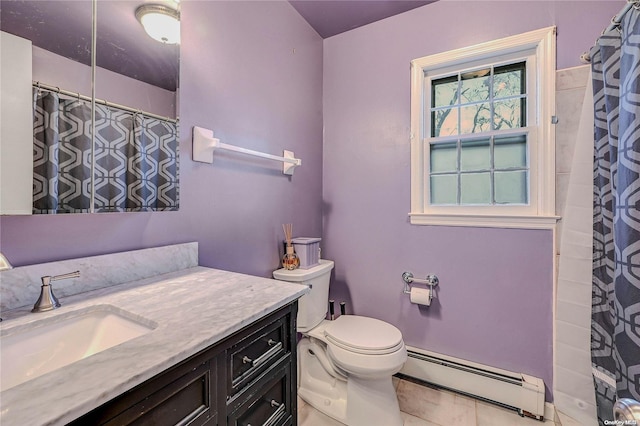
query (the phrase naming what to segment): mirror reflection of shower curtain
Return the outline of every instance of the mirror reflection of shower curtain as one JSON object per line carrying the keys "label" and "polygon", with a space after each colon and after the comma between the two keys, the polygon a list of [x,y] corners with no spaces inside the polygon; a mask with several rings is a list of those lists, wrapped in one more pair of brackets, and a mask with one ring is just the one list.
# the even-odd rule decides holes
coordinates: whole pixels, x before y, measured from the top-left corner
{"label": "mirror reflection of shower curtain", "polygon": [[62,98],[57,92],[40,91],[34,88],[34,130],[33,149],[34,153],[33,196],[33,214],[83,213],[90,212],[91,198],[91,138],[90,131],[91,107],[83,100]]}
{"label": "mirror reflection of shower curtain", "polygon": [[[134,113],[110,106],[96,104],[95,147],[93,184],[94,190],[94,212],[171,211],[179,209],[179,181],[177,123],[148,117],[140,113]],[[34,164],[33,213],[83,213],[91,211],[92,161],[91,138],[91,107],[88,101],[63,97],[58,93],[34,88]]]}
{"label": "mirror reflection of shower curtain", "polygon": [[94,184],[96,212],[167,211],[178,210],[179,203],[178,182],[178,154],[177,125],[173,123],[103,105],[96,105],[95,177]]}
{"label": "mirror reflection of shower curtain", "polygon": [[632,7],[622,20],[620,28],[605,33],[591,51],[594,95],[595,146],[594,151],[594,225],[591,356],[600,424],[613,420],[613,404],[616,398],[632,398],[640,401],[640,77],[640,11]]}

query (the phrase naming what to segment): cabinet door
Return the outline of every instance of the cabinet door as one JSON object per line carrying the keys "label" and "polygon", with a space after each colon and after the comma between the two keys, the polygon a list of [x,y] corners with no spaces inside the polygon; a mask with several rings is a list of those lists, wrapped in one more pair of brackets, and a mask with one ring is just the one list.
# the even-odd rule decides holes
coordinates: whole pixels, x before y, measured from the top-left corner
{"label": "cabinet door", "polygon": [[227,424],[233,426],[281,426],[294,424],[293,418],[295,411],[292,399],[296,397],[295,388],[292,393],[291,362],[279,363],[278,367],[266,373],[252,386],[243,391],[243,395],[238,397],[244,402],[228,414]]}
{"label": "cabinet door", "polygon": [[204,361],[200,359],[185,363],[148,381],[73,422],[72,425],[113,425],[216,425],[218,418],[215,386],[217,381],[217,365],[216,358]]}
{"label": "cabinet door", "polygon": [[169,385],[150,395],[110,421],[105,424],[109,426],[125,425],[134,425],[138,426],[149,425],[197,425],[214,424],[210,415],[211,401],[211,371],[209,362],[205,362],[190,372],[180,377]]}

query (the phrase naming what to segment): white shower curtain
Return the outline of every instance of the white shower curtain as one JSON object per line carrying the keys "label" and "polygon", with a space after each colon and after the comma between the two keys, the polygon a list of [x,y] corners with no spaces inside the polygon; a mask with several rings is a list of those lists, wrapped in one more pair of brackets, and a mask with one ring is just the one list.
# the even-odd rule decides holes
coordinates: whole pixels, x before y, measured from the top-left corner
{"label": "white shower curtain", "polygon": [[[593,92],[589,73],[571,167],[565,208],[562,220],[562,232],[560,236],[560,252],[557,294],[557,321],[567,323],[557,327],[556,346],[556,360],[572,358],[572,367],[569,371],[565,365],[554,368],[554,400],[557,409],[575,419],[585,426],[597,425],[595,399],[590,358],[590,332],[591,310],[593,210]],[[566,342],[572,342],[571,346]]]}

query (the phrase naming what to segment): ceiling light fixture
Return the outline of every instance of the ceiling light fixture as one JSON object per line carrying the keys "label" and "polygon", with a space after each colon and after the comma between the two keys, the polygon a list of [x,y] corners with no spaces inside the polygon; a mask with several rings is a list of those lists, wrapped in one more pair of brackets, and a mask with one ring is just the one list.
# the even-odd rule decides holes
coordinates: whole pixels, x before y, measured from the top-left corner
{"label": "ceiling light fixture", "polygon": [[154,4],[146,4],[137,8],[135,13],[136,17],[143,27],[149,36],[158,41],[168,44],[176,44],[180,42],[180,17],[178,11],[166,6]]}

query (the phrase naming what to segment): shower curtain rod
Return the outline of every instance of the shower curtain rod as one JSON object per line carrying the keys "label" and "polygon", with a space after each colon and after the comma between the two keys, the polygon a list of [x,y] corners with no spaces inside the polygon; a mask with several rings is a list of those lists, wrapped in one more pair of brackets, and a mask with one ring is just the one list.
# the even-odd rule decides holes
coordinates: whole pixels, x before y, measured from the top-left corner
{"label": "shower curtain rod", "polygon": [[[100,99],[95,99],[95,102],[104,105],[109,106],[130,112],[141,114],[148,117],[163,120],[174,124],[178,122],[178,119],[174,119],[164,116],[162,116],[126,106]],[[75,92],[68,91],[57,87],[35,81],[31,84],[36,88],[58,93],[67,96],[90,102],[92,101],[91,97]]]}
{"label": "shower curtain rod", "polygon": [[[633,7],[639,10],[640,6],[640,0],[627,0],[627,4],[623,7],[621,11],[611,19],[611,23],[603,30],[602,34],[612,30],[618,27],[626,13]],[[586,64],[591,62],[591,58],[588,51],[583,53],[580,57],[581,61]],[[598,41],[596,40],[595,45]]]}

